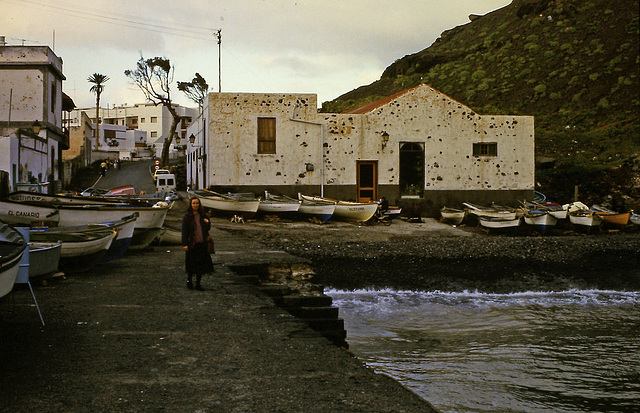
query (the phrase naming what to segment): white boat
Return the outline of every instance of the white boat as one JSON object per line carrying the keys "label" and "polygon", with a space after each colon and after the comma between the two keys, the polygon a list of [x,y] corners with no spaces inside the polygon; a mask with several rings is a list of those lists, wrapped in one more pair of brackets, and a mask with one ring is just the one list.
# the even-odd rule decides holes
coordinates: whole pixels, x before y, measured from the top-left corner
{"label": "white boat", "polygon": [[54,233],[85,233],[98,231],[102,231],[106,228],[112,228],[116,230],[117,234],[103,260],[105,262],[111,261],[123,255],[130,247],[133,237],[135,226],[139,213],[135,212],[134,214],[123,218],[117,221],[94,224],[80,225],[65,227],[34,227],[30,229],[30,234],[43,232]]}
{"label": "white boat", "polygon": [[242,216],[244,219],[253,217],[257,213],[260,203],[260,199],[253,197],[233,196],[230,194],[224,195],[212,191],[202,190],[190,190],[189,194],[198,198],[204,208],[208,208],[219,213],[231,215],[235,215]]}
{"label": "white boat", "polygon": [[483,206],[466,202],[462,204],[467,208],[467,212],[478,217],[490,217],[508,220],[512,220],[516,219],[517,214],[515,209],[506,207],[490,206]]}
{"label": "white boat", "polygon": [[588,208],[588,206],[581,202],[577,201],[570,204],[564,205],[563,208],[567,210],[569,219],[572,224],[577,226],[586,228],[589,233],[593,227],[594,228],[599,227],[602,222],[602,217],[595,211]]}
{"label": "white boat", "polygon": [[547,211],[533,210],[526,210],[523,216],[525,223],[533,227],[537,230],[544,234],[545,234],[548,229],[555,226],[558,220],[551,214]]}
{"label": "white boat", "polygon": [[137,212],[139,216],[135,223],[133,236],[129,248],[138,249],[145,248],[160,232],[168,211],[172,206],[164,202],[159,202],[152,206],[121,204],[99,205],[71,205],[17,202],[8,200],[0,200],[0,220],[10,223],[25,224],[33,226],[66,227],[118,221]]}
{"label": "white boat", "polygon": [[20,262],[27,246],[27,242],[19,232],[6,223],[0,222],[0,298],[8,294],[13,288],[20,266]]}
{"label": "white boat", "polygon": [[299,194],[300,199],[304,201],[335,203],[335,208],[333,213],[333,217],[346,221],[357,222],[366,222],[375,214],[378,209],[378,203],[374,202],[370,202],[364,203],[347,201],[335,200],[328,198],[313,196],[308,196]]}
{"label": "white boat", "polygon": [[325,222],[331,218],[336,208],[336,202],[322,199],[314,199],[317,197],[309,197],[299,193],[298,196],[301,202],[298,212],[303,215],[311,219],[316,220],[322,223]]}
{"label": "white boat", "polygon": [[640,225],[640,215],[635,213],[634,211],[631,211],[630,216],[630,221],[631,223],[636,225]]}
{"label": "white boat", "polygon": [[62,243],[59,241],[54,243],[40,243],[34,244],[30,243],[29,248],[29,278],[31,278],[53,273],[58,270],[60,256]]}
{"label": "white boat", "polygon": [[267,191],[265,191],[265,196],[260,201],[258,211],[268,214],[280,214],[297,212],[302,201],[285,196],[271,194]]}
{"label": "white boat", "polygon": [[479,216],[480,225],[489,230],[496,231],[510,231],[515,229],[520,226],[521,221],[521,217],[512,218],[500,218],[483,216]]}
{"label": "white boat", "polygon": [[117,230],[111,228],[107,228],[99,231],[81,232],[30,232],[31,245],[37,248],[43,243],[49,243],[59,241],[61,242],[60,259],[60,267],[72,271],[85,271],[91,268],[103,260],[107,253],[111,244],[117,235]]}
{"label": "white boat", "polygon": [[442,207],[440,211],[442,219],[454,225],[458,225],[462,223],[466,215],[466,211],[458,209],[446,207]]}

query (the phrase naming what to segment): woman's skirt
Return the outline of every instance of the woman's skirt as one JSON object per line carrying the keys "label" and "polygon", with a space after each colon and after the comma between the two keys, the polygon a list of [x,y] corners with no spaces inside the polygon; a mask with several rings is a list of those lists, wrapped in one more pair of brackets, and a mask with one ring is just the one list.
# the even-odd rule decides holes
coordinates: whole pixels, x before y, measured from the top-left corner
{"label": "woman's skirt", "polygon": [[200,275],[214,272],[214,268],[212,260],[207,248],[207,242],[203,242],[201,243],[197,243],[186,252],[186,272],[189,274],[200,274]]}

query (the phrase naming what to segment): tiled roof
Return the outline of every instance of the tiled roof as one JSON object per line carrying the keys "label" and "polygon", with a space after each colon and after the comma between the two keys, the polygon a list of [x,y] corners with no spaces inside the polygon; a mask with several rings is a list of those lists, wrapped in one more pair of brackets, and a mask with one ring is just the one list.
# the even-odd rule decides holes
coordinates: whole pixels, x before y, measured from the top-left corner
{"label": "tiled roof", "polygon": [[361,114],[370,112],[396,99],[401,96],[414,90],[422,86],[422,84],[417,86],[394,94],[377,100],[360,107],[342,112],[344,114]]}

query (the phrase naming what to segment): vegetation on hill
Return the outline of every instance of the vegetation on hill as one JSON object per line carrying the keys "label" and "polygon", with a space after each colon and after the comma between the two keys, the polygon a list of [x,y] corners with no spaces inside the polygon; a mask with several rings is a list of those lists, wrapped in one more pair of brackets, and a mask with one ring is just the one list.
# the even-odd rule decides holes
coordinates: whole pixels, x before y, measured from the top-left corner
{"label": "vegetation on hill", "polygon": [[398,60],[386,69],[378,81],[349,92],[321,106],[324,112],[339,112],[357,107],[385,96],[425,83],[483,114],[535,115],[536,127],[537,189],[562,202],[572,200],[575,186],[579,186],[581,201],[601,202],[607,196],[617,208],[640,207],[640,80],[638,0],[514,0],[510,5],[483,16],[470,16],[470,23],[443,32],[433,45],[426,49]]}

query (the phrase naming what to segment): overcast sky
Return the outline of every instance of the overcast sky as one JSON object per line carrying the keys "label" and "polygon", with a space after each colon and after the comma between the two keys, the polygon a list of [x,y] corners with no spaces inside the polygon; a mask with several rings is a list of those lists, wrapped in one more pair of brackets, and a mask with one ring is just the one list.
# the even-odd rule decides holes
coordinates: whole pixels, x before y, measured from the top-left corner
{"label": "overcast sky", "polygon": [[[48,45],[63,59],[63,70],[67,79],[62,88],[79,107],[95,106],[95,98],[86,79],[95,72],[110,76],[101,99],[101,106],[143,103],[145,98],[123,73],[127,69],[134,69],[139,58],[164,57],[170,59],[175,68],[174,85],[179,81],[190,81],[197,71],[207,80],[211,91],[218,91],[218,48],[215,31],[221,28],[222,92],[291,92],[318,94],[318,105],[378,79],[386,67],[403,56],[417,52],[431,45],[443,31],[469,22],[468,14],[484,14],[509,4],[510,0],[184,0],[0,0],[0,35],[5,36],[8,45]],[[180,104],[194,106],[175,86],[171,98]]]}

